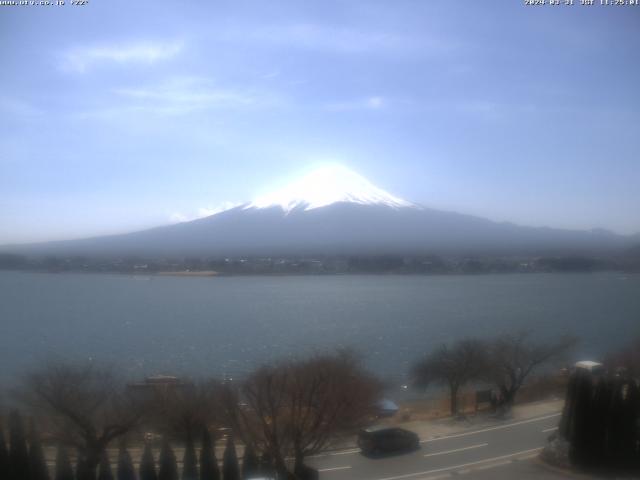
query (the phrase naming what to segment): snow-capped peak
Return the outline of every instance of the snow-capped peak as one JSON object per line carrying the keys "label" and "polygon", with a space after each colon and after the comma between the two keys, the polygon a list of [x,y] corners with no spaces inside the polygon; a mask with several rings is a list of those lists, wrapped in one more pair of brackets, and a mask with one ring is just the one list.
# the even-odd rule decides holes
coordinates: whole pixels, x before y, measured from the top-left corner
{"label": "snow-capped peak", "polygon": [[368,205],[385,205],[393,208],[408,207],[416,206],[377,187],[360,175],[341,165],[329,165],[317,169],[279,190],[258,198],[243,208],[259,208],[281,207],[286,213],[298,208],[309,210],[326,206],[338,202],[344,202]]}

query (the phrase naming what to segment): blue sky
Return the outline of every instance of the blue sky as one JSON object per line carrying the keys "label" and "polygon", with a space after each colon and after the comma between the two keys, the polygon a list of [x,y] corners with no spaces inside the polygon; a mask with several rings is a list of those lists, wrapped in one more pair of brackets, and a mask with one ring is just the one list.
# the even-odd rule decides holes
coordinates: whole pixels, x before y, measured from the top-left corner
{"label": "blue sky", "polygon": [[343,163],[395,195],[429,206],[525,224],[575,228],[603,227],[622,233],[640,232],[640,65],[638,52],[640,6],[562,6],[524,7],[520,1],[247,1],[135,2],[115,0],[90,0],[87,6],[71,6],[0,6],[0,72],[0,243],[47,240],[134,230],[204,214],[229,203],[246,201],[327,160]]}

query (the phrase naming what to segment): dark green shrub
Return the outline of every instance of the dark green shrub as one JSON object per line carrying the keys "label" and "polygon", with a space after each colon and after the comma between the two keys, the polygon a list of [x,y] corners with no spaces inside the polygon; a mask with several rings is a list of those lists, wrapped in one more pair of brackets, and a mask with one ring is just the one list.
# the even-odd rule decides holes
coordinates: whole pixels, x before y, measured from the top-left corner
{"label": "dark green shrub", "polygon": [[246,479],[258,473],[259,473],[259,460],[255,451],[253,447],[249,443],[245,448],[243,459],[243,466],[242,470],[243,478]]}
{"label": "dark green shrub", "polygon": [[111,463],[107,450],[105,449],[102,453],[100,460],[98,472],[98,480],[115,480],[112,472]]}
{"label": "dark green shrub", "polygon": [[33,424],[30,431],[29,462],[29,471],[30,475],[29,480],[49,480],[49,474],[41,442]]}
{"label": "dark green shrub", "polygon": [[226,446],[223,456],[223,480],[241,480],[240,472],[237,455],[234,442],[232,436],[228,436]]}
{"label": "dark green shrub", "polygon": [[9,416],[9,463],[10,480],[29,479],[29,457],[26,439],[22,419],[18,411],[14,409]]}
{"label": "dark green shrub", "polygon": [[194,443],[192,437],[188,434],[183,458],[183,469],[182,480],[198,480],[197,458]]}
{"label": "dark green shrub", "polygon": [[220,473],[217,460],[215,454],[215,449],[209,431],[205,428],[203,432],[202,443],[200,455],[200,480],[220,480]]}
{"label": "dark green shrub", "polygon": [[140,480],[158,480],[154,456],[151,448],[149,444],[146,444],[141,459],[140,467],[139,472],[140,476]]}
{"label": "dark green shrub", "polygon": [[164,439],[160,454],[159,463],[160,463],[158,476],[158,480],[179,480],[176,458],[174,453],[167,439]]}
{"label": "dark green shrub", "polygon": [[8,478],[9,474],[9,454],[1,424],[0,426],[0,478]]}
{"label": "dark green shrub", "polygon": [[54,480],[74,480],[74,474],[73,470],[68,454],[67,450],[63,445],[59,445],[57,449],[55,471]]}
{"label": "dark green shrub", "polygon": [[136,480],[136,476],[135,471],[131,457],[128,451],[125,447],[121,447],[119,450],[117,470],[117,480]]}

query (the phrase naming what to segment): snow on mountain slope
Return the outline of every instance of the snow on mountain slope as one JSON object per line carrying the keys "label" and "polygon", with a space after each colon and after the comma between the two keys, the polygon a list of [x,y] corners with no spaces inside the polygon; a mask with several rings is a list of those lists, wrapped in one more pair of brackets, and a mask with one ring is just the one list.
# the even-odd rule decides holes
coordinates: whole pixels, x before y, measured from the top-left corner
{"label": "snow on mountain slope", "polygon": [[286,213],[299,208],[306,211],[330,205],[339,202],[355,203],[365,205],[382,205],[394,208],[409,207],[417,207],[417,205],[397,197],[375,186],[363,177],[341,165],[329,165],[315,170],[298,180],[286,186],[282,189],[263,196],[246,205],[243,209],[260,209],[278,207],[282,208]]}

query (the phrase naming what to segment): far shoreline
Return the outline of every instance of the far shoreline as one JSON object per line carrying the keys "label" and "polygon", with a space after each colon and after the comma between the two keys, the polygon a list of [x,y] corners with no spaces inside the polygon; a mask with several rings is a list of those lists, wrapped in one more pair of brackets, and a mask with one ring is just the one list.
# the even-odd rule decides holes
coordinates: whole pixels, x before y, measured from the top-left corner
{"label": "far shoreline", "polygon": [[209,277],[220,276],[220,273],[216,271],[210,270],[196,271],[185,270],[181,271],[162,271],[151,273],[133,273],[135,274],[150,275],[165,276],[188,277]]}
{"label": "far shoreline", "polygon": [[119,271],[59,270],[15,269],[0,269],[0,273],[25,273],[58,275],[73,274],[104,275],[110,275],[151,278],[155,277],[198,278],[241,277],[344,277],[353,276],[408,277],[470,277],[524,275],[557,275],[561,276],[572,275],[591,275],[604,274],[628,276],[635,276],[640,275],[639,271],[610,270],[564,271],[506,271],[498,272],[494,271],[478,272],[431,272],[427,273],[409,272],[222,272],[210,270],[202,271],[159,271],[155,272],[143,271]]}

